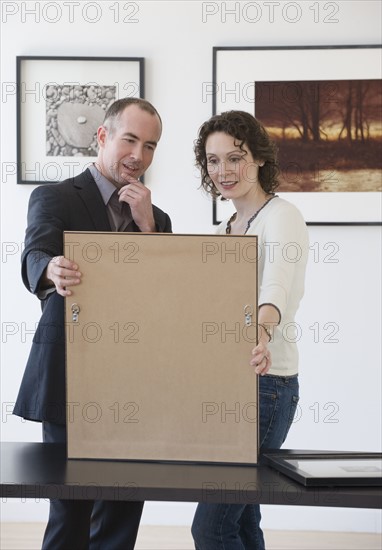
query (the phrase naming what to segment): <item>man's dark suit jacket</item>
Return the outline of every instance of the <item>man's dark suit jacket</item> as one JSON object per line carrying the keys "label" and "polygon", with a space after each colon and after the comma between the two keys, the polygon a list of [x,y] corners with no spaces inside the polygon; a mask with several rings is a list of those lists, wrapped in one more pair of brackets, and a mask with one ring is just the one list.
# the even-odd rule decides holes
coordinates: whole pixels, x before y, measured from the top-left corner
{"label": "man's dark suit jacket", "polygon": [[[41,276],[52,257],[63,255],[63,231],[111,231],[106,208],[97,186],[89,170],[80,175],[57,184],[40,186],[32,192],[29,204],[25,246],[22,256],[22,276],[24,284],[30,292],[36,294]],[[29,420],[42,421],[65,424],[66,420],[64,298],[54,291],[41,301],[42,315],[37,328],[13,413]],[[171,222],[169,216],[153,205],[153,210],[157,232],[171,232]],[[140,230],[135,226],[136,231]]]}

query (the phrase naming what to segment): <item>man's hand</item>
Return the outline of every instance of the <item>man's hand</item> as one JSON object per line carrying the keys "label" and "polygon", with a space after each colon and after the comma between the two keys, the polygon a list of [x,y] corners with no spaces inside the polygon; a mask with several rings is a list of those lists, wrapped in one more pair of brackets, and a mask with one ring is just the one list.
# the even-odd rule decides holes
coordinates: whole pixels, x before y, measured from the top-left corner
{"label": "man's hand", "polygon": [[143,184],[134,178],[129,178],[129,183],[121,188],[118,193],[120,201],[123,201],[129,204],[134,221],[142,232],[155,232],[155,222],[153,214],[153,210],[151,200],[151,191]]}
{"label": "man's hand", "polygon": [[58,256],[52,258],[52,259],[47,266],[44,276],[41,281],[42,285],[47,286],[53,284],[55,286],[57,293],[64,297],[72,294],[71,290],[66,288],[80,284],[82,275],[78,270],[78,265],[63,256]]}

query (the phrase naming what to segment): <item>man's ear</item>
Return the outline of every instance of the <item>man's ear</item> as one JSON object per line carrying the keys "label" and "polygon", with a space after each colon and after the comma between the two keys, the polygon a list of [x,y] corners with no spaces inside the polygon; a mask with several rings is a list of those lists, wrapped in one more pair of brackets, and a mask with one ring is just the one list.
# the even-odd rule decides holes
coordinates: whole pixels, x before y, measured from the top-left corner
{"label": "man's ear", "polygon": [[100,126],[97,131],[97,140],[100,147],[103,147],[105,143],[107,135],[107,131],[105,127],[106,126]]}

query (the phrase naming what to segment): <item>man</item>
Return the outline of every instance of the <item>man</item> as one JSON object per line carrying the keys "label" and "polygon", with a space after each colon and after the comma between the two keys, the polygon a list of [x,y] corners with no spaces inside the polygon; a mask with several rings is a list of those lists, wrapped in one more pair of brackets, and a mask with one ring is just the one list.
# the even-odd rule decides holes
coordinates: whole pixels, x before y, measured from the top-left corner
{"label": "man", "polygon": [[[41,300],[42,314],[34,339],[14,410],[15,414],[27,419],[42,422],[44,441],[66,443],[65,352],[64,297],[71,295],[71,287],[81,283],[81,268],[63,255],[63,231],[114,231],[171,232],[171,222],[169,216],[152,204],[150,192],[139,180],[151,163],[162,129],[160,116],[150,102],[137,98],[124,98],[113,103],[106,113],[104,121],[97,134],[99,150],[96,162],[80,175],[57,184],[40,186],[33,191],[30,198],[24,251],[22,257],[22,279],[27,288]],[[81,501],[51,500],[50,515],[43,542],[43,550],[91,549],[126,550],[134,548],[144,502]]]}

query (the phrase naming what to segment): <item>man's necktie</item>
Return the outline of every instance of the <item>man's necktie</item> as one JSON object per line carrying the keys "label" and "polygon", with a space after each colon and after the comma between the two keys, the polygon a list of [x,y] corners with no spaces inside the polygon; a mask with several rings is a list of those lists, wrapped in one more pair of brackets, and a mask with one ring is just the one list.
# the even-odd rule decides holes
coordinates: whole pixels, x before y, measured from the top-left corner
{"label": "man's necktie", "polygon": [[114,224],[114,231],[121,231],[125,230],[132,220],[131,210],[128,204],[124,202],[119,202],[118,190],[115,190],[109,199],[108,204],[111,209],[111,214]]}

